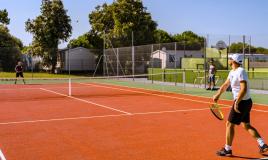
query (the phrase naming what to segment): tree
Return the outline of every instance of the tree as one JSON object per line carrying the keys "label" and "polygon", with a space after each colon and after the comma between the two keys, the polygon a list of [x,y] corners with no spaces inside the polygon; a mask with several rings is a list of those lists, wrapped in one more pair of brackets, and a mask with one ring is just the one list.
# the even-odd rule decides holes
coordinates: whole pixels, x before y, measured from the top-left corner
{"label": "tree", "polygon": [[257,53],[264,54],[268,54],[268,49],[266,48],[261,47],[257,47],[255,52]]}
{"label": "tree", "polygon": [[17,61],[20,60],[20,55],[21,55],[20,51],[20,47],[22,47],[22,42],[18,39],[17,38],[12,36],[9,32],[6,31],[6,28],[3,28],[1,25],[0,28],[0,68],[4,71],[14,71],[14,67]]}
{"label": "tree", "polygon": [[174,40],[172,36],[165,31],[160,29],[158,29],[154,31],[153,39],[154,37],[154,43],[167,43],[174,42]]}
{"label": "tree", "polygon": [[[157,22],[153,21],[150,13],[148,13],[141,0],[118,0],[109,5],[105,3],[101,6],[97,6],[94,11],[89,14],[89,21],[92,27],[92,31],[97,34],[101,36],[106,39],[113,42],[113,46],[115,47],[130,46],[132,41],[132,31],[134,34],[134,45],[139,45],[151,43],[153,42],[153,36],[157,26]],[[111,47],[111,43],[106,43],[109,44]]]}
{"label": "tree", "polygon": [[6,71],[14,71],[14,67],[17,61],[20,60],[20,54],[21,56],[20,50],[23,46],[22,41],[17,38],[11,35],[6,25],[8,25],[10,21],[9,17],[8,19],[8,14],[7,10],[0,10],[0,69]]}
{"label": "tree", "polygon": [[[230,52],[233,53],[243,53],[243,48],[244,44],[241,42],[237,42],[239,43],[232,43],[230,46]],[[249,49],[250,47],[250,52],[253,53],[257,52],[257,50],[259,54],[258,48],[257,48],[253,46],[248,45],[250,44],[245,43],[245,49],[245,53],[249,53]],[[263,49],[265,50],[264,47]],[[261,51],[260,53],[262,53]],[[259,48],[260,50],[260,47]]]}
{"label": "tree", "polygon": [[198,50],[202,49],[204,45],[205,39],[204,37],[199,36],[193,32],[191,31],[187,31],[183,32],[184,33],[174,35],[173,37],[177,43],[178,42],[179,42],[177,47],[178,49],[193,50]]}
{"label": "tree", "polygon": [[32,33],[33,35],[35,45],[34,46],[40,47],[42,52],[41,55],[43,59],[48,65],[52,67],[52,73],[55,70],[57,61],[58,45],[60,42],[64,41],[66,42],[71,35],[72,31],[71,20],[69,16],[67,14],[67,10],[64,9],[64,6],[61,0],[42,0],[41,8],[41,15],[40,15],[33,20],[28,19],[26,22],[26,31]]}
{"label": "tree", "polygon": [[2,10],[0,10],[0,23],[5,24],[3,25],[8,25],[10,23],[10,19],[8,17],[8,13],[6,9]]}
{"label": "tree", "polygon": [[82,47],[90,49],[101,49],[103,46],[103,39],[95,33],[91,31],[87,33],[86,33],[81,36],[80,35],[77,39],[73,39],[69,42],[68,46],[69,48]]}

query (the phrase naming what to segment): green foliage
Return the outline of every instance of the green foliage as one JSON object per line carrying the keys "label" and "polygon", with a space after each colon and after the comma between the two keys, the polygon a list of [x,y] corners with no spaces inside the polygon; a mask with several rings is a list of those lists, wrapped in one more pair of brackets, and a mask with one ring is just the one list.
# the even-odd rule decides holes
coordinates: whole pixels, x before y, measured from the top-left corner
{"label": "green foliage", "polygon": [[[249,49],[250,49],[250,53],[266,54],[268,54],[268,50],[267,48],[259,47],[252,46],[246,43],[245,44],[245,53],[249,53]],[[241,42],[237,42],[239,43],[232,43],[230,47],[230,52],[233,53],[243,53],[243,43]]]}
{"label": "green foliage", "polygon": [[2,10],[0,10],[0,23],[7,25],[10,23],[10,19],[8,17],[8,13],[6,9]]}
{"label": "green foliage", "polygon": [[256,49],[256,53],[264,54],[268,54],[268,49],[266,48],[261,47],[257,47]]}
{"label": "green foliage", "polygon": [[201,37],[191,31],[187,31],[183,32],[184,33],[174,35],[173,38],[176,42],[179,42],[179,45],[176,47],[179,49],[184,50],[182,49],[189,50],[199,50],[203,48],[204,46],[205,38],[203,37]]}
{"label": "green foliage", "polygon": [[171,35],[166,32],[166,31],[160,29],[156,29],[158,30],[155,30],[153,36],[155,44],[156,43],[167,43],[174,42],[174,41]]}
{"label": "green foliage", "polygon": [[230,52],[233,53],[243,53],[243,43],[241,42],[237,42],[239,43],[232,43],[230,47]]}
{"label": "green foliage", "polygon": [[68,47],[72,48],[81,47],[87,48],[90,49],[101,49],[103,46],[103,41],[100,36],[95,33],[94,33],[91,31],[87,33],[81,36],[80,36],[76,39],[72,39],[68,45]]}
{"label": "green foliage", "polygon": [[0,70],[7,71],[13,71],[17,61],[20,59],[20,54],[21,56],[20,50],[23,46],[22,41],[17,38],[13,36],[10,34],[8,29],[5,25],[9,24],[10,19],[8,17],[8,12],[5,10],[1,11],[0,12],[0,23],[3,23],[1,24],[0,25]]}
{"label": "green foliage", "polygon": [[33,34],[34,41],[32,46],[37,47],[38,53],[42,56],[44,61],[50,66],[52,66],[52,71],[54,71],[56,66],[57,59],[58,45],[61,41],[67,41],[71,35],[72,31],[71,20],[66,11],[61,0],[42,0],[41,10],[41,14],[33,20],[28,19],[26,22],[26,31]]}
{"label": "green foliage", "polygon": [[[101,6],[97,6],[93,12],[89,14],[89,21],[92,27],[92,31],[103,37],[105,34],[105,39],[112,41],[114,47],[130,46],[132,41],[132,31],[134,34],[134,45],[138,45],[152,43],[153,41],[154,29],[155,31],[157,26],[156,22],[152,20],[151,14],[147,12],[141,0],[118,0],[109,5],[105,3]],[[108,43],[108,48],[112,44]]]}

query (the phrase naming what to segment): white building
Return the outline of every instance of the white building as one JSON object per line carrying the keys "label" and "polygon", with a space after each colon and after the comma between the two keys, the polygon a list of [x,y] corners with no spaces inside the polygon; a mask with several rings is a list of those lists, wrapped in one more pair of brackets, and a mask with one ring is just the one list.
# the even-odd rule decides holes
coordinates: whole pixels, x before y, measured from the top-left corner
{"label": "white building", "polygon": [[167,50],[164,48],[161,49],[163,50],[157,50],[152,53],[151,67],[157,68],[158,67],[163,69],[168,68],[180,68],[181,66],[181,59],[184,58],[202,58],[204,55],[201,50],[175,50]]}
{"label": "white building", "polygon": [[62,71],[68,71],[69,69],[69,61],[70,63],[70,70],[73,71],[91,71],[95,70],[96,62],[96,58],[93,52],[96,50],[92,50],[81,47],[76,47],[78,48],[68,49],[64,49],[60,50],[60,57],[58,63],[58,67],[61,68]]}

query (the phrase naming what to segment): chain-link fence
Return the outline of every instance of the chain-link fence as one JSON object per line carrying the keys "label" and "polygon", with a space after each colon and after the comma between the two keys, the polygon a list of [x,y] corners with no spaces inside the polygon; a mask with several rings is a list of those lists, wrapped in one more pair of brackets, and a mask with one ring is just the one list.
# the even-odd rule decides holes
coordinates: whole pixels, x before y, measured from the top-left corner
{"label": "chain-link fence", "polygon": [[183,48],[182,43],[178,42],[171,43],[166,43],[146,45],[129,47],[115,48],[110,48],[105,50],[104,72],[108,75],[120,75],[141,74],[148,73],[148,68],[163,68],[161,69],[168,68],[172,69],[179,68],[191,68],[195,69],[200,65],[204,65],[204,62],[199,62],[202,64],[197,64],[192,66],[186,58],[192,58],[192,59],[196,58],[204,60],[204,47],[196,49],[189,50],[188,51],[186,47],[184,51],[179,49]]}
{"label": "chain-link fence", "polygon": [[243,66],[251,75],[254,72],[264,72],[268,71],[268,36],[256,36],[234,35],[225,35],[199,34],[200,39],[188,38],[182,39],[178,42],[153,44],[147,45],[123,47],[119,48],[109,48],[104,50],[104,61],[103,65],[104,69],[104,75],[126,75],[145,74],[149,72],[153,74],[156,69],[169,69],[192,70],[194,78],[191,83],[198,83],[202,85],[206,85],[207,81],[209,66],[212,61],[219,72],[217,74],[218,84],[222,83],[227,76],[230,69],[228,62],[228,57],[233,54],[238,53],[244,55]]}
{"label": "chain-link fence", "polygon": [[[40,51],[30,50],[22,52],[19,48],[13,47],[0,47],[0,71],[9,72],[15,72],[15,67],[20,61],[23,67],[23,71],[36,73],[37,72],[43,72],[66,73],[71,73],[80,72],[87,73],[90,75],[92,75],[96,69],[99,58],[102,53],[100,50],[94,49],[87,49],[82,47],[61,49],[52,54],[56,56],[52,59],[53,55],[49,55],[48,51]],[[52,65],[56,68],[52,71]],[[98,71],[102,73],[102,67]],[[53,63],[54,60],[54,64]]]}
{"label": "chain-link fence", "polygon": [[[82,47],[59,50],[56,55],[55,73],[67,73],[80,72],[89,73],[89,75],[97,74],[106,75],[131,75],[144,74],[157,72],[156,69],[163,69],[192,70],[194,79],[188,83],[197,83],[202,85],[206,84],[209,65],[212,60],[219,72],[216,73],[219,79],[219,83],[225,79],[227,75],[222,71],[231,69],[228,65],[228,56],[235,53],[245,54],[244,59],[243,67],[252,75],[250,79],[267,79],[267,77],[262,77],[268,70],[268,36],[260,35],[247,36],[239,35],[222,35],[200,34],[195,37],[182,36],[174,42],[168,43],[161,43],[135,46],[135,41],[128,43],[131,46],[118,48],[112,47],[112,41],[105,41],[111,45],[105,45],[111,48],[97,50],[87,49]],[[50,71],[52,70],[51,64],[46,62],[52,61],[52,57],[46,52],[31,50],[23,54],[20,48],[12,47],[0,47],[0,71],[13,71],[18,61],[23,61],[25,71],[33,72]],[[257,83],[265,87],[266,83]],[[186,73],[186,79],[189,79]]]}

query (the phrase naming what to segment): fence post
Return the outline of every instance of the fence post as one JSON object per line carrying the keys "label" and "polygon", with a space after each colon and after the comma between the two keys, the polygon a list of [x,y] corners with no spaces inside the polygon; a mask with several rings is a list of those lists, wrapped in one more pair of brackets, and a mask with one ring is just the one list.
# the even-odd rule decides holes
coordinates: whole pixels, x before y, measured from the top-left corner
{"label": "fence post", "polygon": [[231,52],[230,46],[231,44],[230,45],[231,41],[231,36],[229,34],[229,40],[228,44],[229,42],[227,54],[226,60],[227,58],[227,70],[229,70],[229,62],[228,64],[229,57],[228,57],[230,52]]}
{"label": "fence post", "polygon": [[106,45],[105,47],[106,44],[105,39],[106,41],[105,36],[105,30],[104,32],[103,45],[103,76],[105,76],[106,70],[105,71],[106,64],[106,60],[105,49]]}
{"label": "fence post", "polygon": [[119,48],[118,47],[116,51],[117,51],[116,57],[117,59],[117,76],[119,76]]}
{"label": "fence post", "polygon": [[245,67],[245,35],[243,35],[243,67]]}
{"label": "fence post", "polygon": [[207,74],[206,76],[207,64],[206,66],[207,60],[206,61],[207,58],[207,54],[206,56],[207,52],[206,54],[207,50],[206,52],[207,44],[209,39],[209,35],[207,33],[207,37],[205,41],[204,42],[204,86],[206,89],[207,78],[206,80]]}
{"label": "fence post", "polygon": [[175,47],[174,48],[175,52],[174,61],[175,59],[175,63],[174,66],[175,64],[174,69],[178,68],[177,67],[176,65],[177,63],[176,64],[177,58],[176,57],[177,53],[176,55],[177,46],[175,41]]}
{"label": "fence post", "polygon": [[152,68],[151,74],[152,72],[152,85],[154,82],[154,77],[153,73],[154,75],[153,69],[154,71],[154,58],[153,51],[154,53],[153,49],[154,51],[153,46],[153,45],[152,43],[151,50],[151,55],[152,63],[151,61],[152,65],[151,68],[152,66],[151,70]]}
{"label": "fence post", "polygon": [[135,68],[135,58],[134,47],[134,43],[133,42],[134,38],[133,31],[132,32],[132,70],[133,80],[134,82]]}

